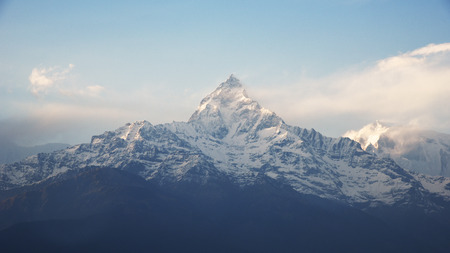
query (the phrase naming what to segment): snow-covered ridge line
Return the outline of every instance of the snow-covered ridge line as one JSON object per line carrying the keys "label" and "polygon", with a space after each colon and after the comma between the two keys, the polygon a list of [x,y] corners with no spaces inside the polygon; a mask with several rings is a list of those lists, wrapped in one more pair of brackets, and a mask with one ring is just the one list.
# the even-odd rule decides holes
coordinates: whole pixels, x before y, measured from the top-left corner
{"label": "snow-covered ridge line", "polygon": [[401,168],[391,159],[379,157],[372,153],[364,151],[358,143],[348,138],[332,138],[324,136],[316,131],[288,125],[274,113],[265,109],[247,95],[242,85],[236,77],[232,76],[203,100],[188,122],[179,122],[157,125],[153,125],[146,121],[138,121],[93,137],[91,143],[78,145],[65,150],[31,157],[21,162],[0,167],[0,186],[3,190],[34,183],[65,172],[66,169],[75,170],[91,166],[104,166],[118,168],[138,175],[146,179],[163,183],[185,181],[203,183],[213,180],[226,180],[242,185],[254,184],[258,176],[267,176],[290,186],[299,192],[349,203],[368,206],[385,205],[405,205],[419,201],[422,206],[432,206],[427,198],[431,194],[443,196],[450,196],[450,188],[447,181],[439,181],[427,176],[417,177]]}

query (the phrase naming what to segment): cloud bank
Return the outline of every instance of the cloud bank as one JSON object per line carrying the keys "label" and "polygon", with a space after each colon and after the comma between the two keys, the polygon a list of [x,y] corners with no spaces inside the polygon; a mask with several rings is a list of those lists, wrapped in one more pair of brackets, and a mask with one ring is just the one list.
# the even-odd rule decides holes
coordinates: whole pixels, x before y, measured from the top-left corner
{"label": "cloud bank", "polygon": [[305,78],[293,85],[267,88],[261,90],[255,89],[255,95],[263,101],[266,106],[280,114],[289,122],[293,122],[297,125],[314,128],[325,131],[336,131],[330,135],[337,136],[350,129],[358,129],[367,124],[376,120],[381,120],[403,125],[407,124],[435,130],[450,133],[450,43],[432,44],[418,49],[381,60],[363,69],[355,69],[316,80]]}
{"label": "cloud bank", "polygon": [[136,86],[131,89],[127,86],[120,89],[107,89],[100,85],[83,85],[83,82],[73,81],[69,82],[65,79],[47,89],[46,94],[34,99],[0,101],[15,109],[14,113],[0,118],[0,150],[2,143],[14,143],[20,145],[29,146],[54,142],[75,144],[89,142],[92,135],[100,134],[106,131],[113,130],[129,122],[133,122],[137,120],[148,120],[153,124],[170,122],[174,120],[187,120],[201,99],[187,91],[170,90],[162,85],[154,85]]}

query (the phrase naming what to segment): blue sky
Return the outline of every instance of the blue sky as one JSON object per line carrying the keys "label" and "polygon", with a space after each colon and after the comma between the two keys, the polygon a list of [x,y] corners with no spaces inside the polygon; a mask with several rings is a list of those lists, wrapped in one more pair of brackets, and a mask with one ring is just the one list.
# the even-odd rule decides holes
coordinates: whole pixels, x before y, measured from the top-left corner
{"label": "blue sky", "polygon": [[49,142],[87,143],[91,135],[114,129],[127,122],[145,119],[155,124],[176,121],[186,121],[204,96],[213,90],[232,73],[242,80],[249,94],[264,106],[280,115],[287,123],[318,130],[329,136],[338,136],[350,129],[358,128],[377,119],[400,124],[414,124],[450,134],[449,90],[446,84],[450,83],[450,24],[450,2],[442,0],[417,1],[411,0],[227,1],[45,1],[0,1],[0,136],[25,145]]}

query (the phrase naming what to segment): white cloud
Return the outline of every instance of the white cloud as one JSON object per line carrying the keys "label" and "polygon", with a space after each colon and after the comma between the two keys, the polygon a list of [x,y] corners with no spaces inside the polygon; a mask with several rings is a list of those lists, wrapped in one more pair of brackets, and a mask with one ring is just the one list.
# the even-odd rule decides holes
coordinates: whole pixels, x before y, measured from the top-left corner
{"label": "white cloud", "polygon": [[30,85],[30,90],[33,95],[40,97],[45,94],[49,94],[49,93],[62,95],[68,97],[94,97],[99,96],[101,92],[105,90],[104,86],[96,85],[82,85],[78,82],[74,82],[74,80],[68,80],[74,78],[69,78],[70,72],[74,69],[75,65],[70,63],[67,68],[64,68],[57,66],[45,68],[34,68],[31,73],[29,77]]}
{"label": "white cloud", "polygon": [[67,78],[67,76],[70,72],[75,66],[74,64],[69,64],[68,68],[62,68],[57,66],[46,68],[34,68],[31,73],[29,77],[30,84],[30,90],[35,96],[39,96],[42,94],[47,92],[50,88],[54,87],[56,82],[61,81]]}
{"label": "white cloud", "polygon": [[289,122],[302,126],[315,128],[320,130],[333,129],[332,135],[339,135],[350,129],[358,128],[377,119],[404,124],[414,124],[439,131],[450,132],[450,43],[436,45],[432,44],[406,53],[380,60],[368,68],[348,71],[318,80],[304,79],[295,85],[264,89],[259,91],[255,90],[256,95],[267,107],[280,114]]}
{"label": "white cloud", "polygon": [[29,79],[32,85],[36,85],[47,86],[52,85],[54,81],[45,76],[45,75],[47,72],[47,70],[45,69],[40,69],[34,68],[32,71],[31,76],[30,74]]}
{"label": "white cloud", "polygon": [[416,56],[426,56],[432,54],[441,53],[445,53],[450,51],[450,43],[443,43],[441,44],[430,44],[422,48],[417,49],[407,54],[407,55]]}

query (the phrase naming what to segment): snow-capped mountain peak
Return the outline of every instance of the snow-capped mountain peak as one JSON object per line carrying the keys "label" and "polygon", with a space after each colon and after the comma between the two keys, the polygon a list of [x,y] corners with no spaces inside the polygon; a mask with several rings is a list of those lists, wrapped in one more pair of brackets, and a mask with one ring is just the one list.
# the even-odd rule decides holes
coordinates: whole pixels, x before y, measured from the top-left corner
{"label": "snow-capped mountain peak", "polygon": [[405,169],[434,176],[450,176],[450,135],[421,129],[415,126],[402,125],[387,127],[378,122],[368,125],[357,131],[348,131],[344,136],[359,142],[364,149],[374,153],[381,157],[387,157],[391,158],[398,164]]}
{"label": "snow-capped mountain peak", "polygon": [[343,136],[343,137],[347,137],[360,143],[363,149],[366,150],[371,145],[376,148],[378,148],[378,139],[379,141],[381,135],[389,130],[389,127],[386,126],[377,120],[377,121],[371,124],[369,124],[365,126],[361,129],[357,131],[353,130],[347,131]]}
{"label": "snow-capped mountain peak", "polygon": [[[258,126],[265,128],[279,126],[285,122],[269,110],[262,107],[255,101],[248,96],[244,88],[240,82],[235,76],[231,75],[226,81],[220,84],[218,88],[204,98],[201,102],[198,108],[190,118],[188,122],[202,128],[216,138],[221,139],[228,135],[234,136],[237,133],[250,133],[255,131]],[[259,125],[264,121],[264,125]]]}
{"label": "snow-capped mountain peak", "polygon": [[218,88],[204,98],[201,102],[198,108],[194,113],[189,120],[189,122],[197,120],[202,117],[216,115],[214,114],[220,112],[222,118],[226,118],[228,116],[226,112],[235,109],[243,104],[252,104],[256,107],[257,103],[248,97],[247,93],[238,79],[232,75],[226,81],[220,84]]}
{"label": "snow-capped mountain peak", "polygon": [[[390,205],[417,202],[428,206],[427,194],[437,194],[450,199],[449,180],[440,180],[429,177],[416,177],[399,167],[393,160],[379,157],[372,153],[363,151],[357,143],[347,138],[332,138],[326,137],[315,131],[287,125],[274,113],[264,108],[247,95],[242,85],[236,77],[231,76],[228,80],[219,85],[214,91],[203,99],[199,107],[188,122],[177,122],[159,125],[153,125],[145,121],[138,121],[93,137],[91,143],[77,145],[70,148],[49,154],[41,154],[29,158],[19,163],[7,165],[0,165],[0,189],[11,189],[40,182],[63,174],[69,171],[76,171],[93,166],[100,167],[117,168],[140,176],[147,180],[162,184],[177,182],[195,182],[204,183],[210,180],[228,181],[242,186],[254,184],[260,177],[267,177],[289,186],[300,193],[357,204],[375,206],[382,204]],[[369,128],[364,132],[379,137],[385,128],[378,122]]]}

